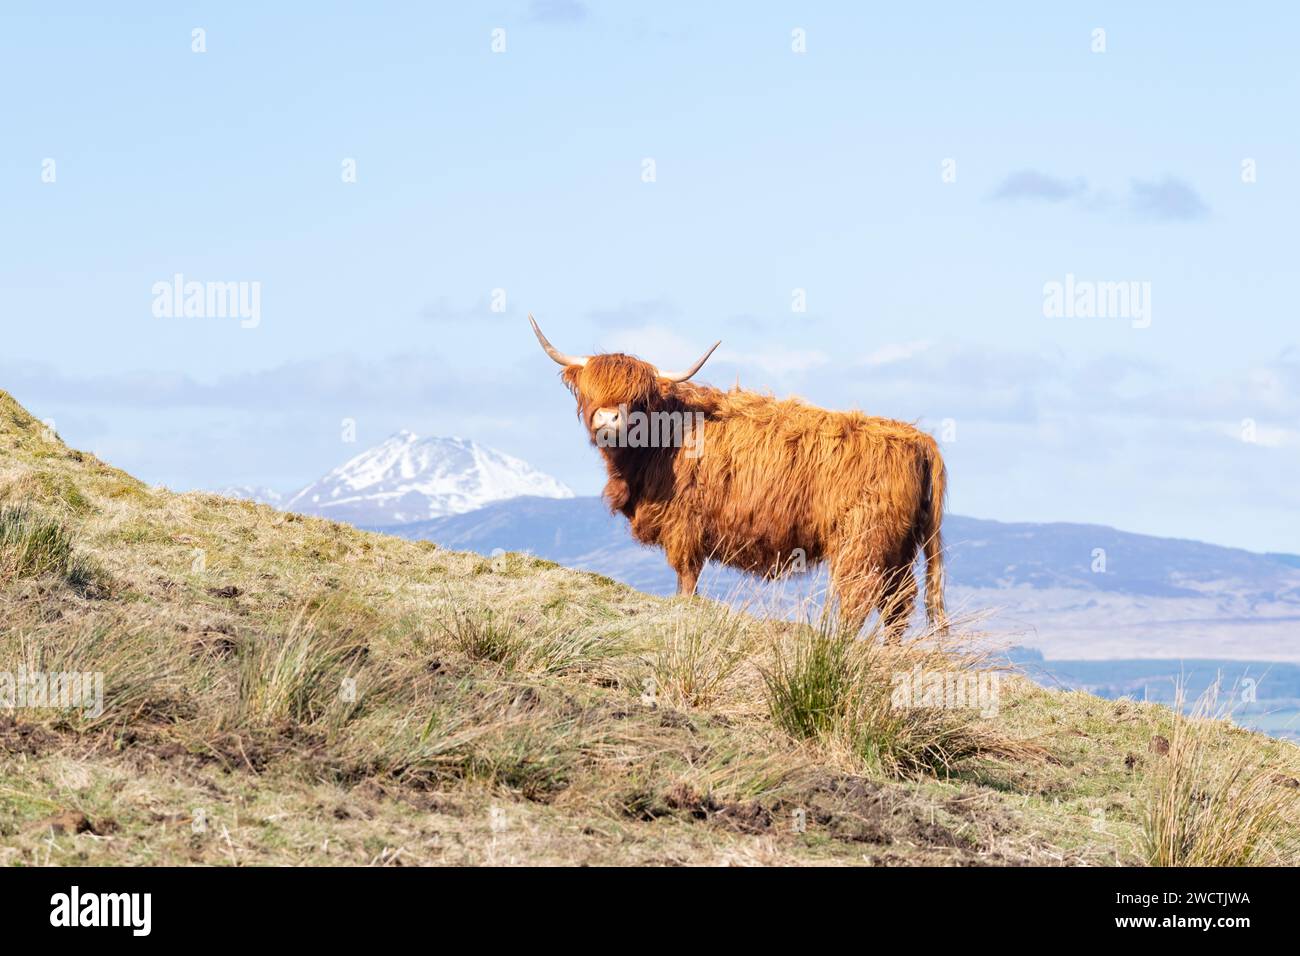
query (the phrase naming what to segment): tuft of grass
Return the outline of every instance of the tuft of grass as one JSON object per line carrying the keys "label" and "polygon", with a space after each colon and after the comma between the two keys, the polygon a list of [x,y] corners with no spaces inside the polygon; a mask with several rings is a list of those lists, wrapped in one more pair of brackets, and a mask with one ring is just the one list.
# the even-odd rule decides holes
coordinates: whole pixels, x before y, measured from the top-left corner
{"label": "tuft of grass", "polygon": [[7,506],[0,509],[0,578],[9,581],[25,577],[39,577],[51,574],[66,575],[73,569],[73,547],[71,537],[60,522],[40,515],[23,506]]}
{"label": "tuft of grass", "polygon": [[[976,763],[987,765],[989,761],[1012,761],[1020,765],[1041,760],[1044,751],[1036,745],[1005,734],[992,719],[999,705],[1001,673],[983,666],[979,658],[923,644],[888,646],[869,644],[863,650],[864,659],[858,672],[860,678],[837,734],[848,750],[861,759],[866,767],[897,777],[927,774],[944,777]],[[927,697],[937,683],[945,686],[942,701],[932,704]],[[918,672],[927,686],[916,688]],[[911,689],[899,694],[910,679]]]}
{"label": "tuft of grass", "polygon": [[105,589],[103,572],[91,561],[75,552],[71,535],[63,523],[24,506],[0,506],[0,584],[12,582],[22,578],[59,577],[80,593],[98,597]]}
{"label": "tuft of grass", "polygon": [[928,774],[949,776],[965,764],[978,760],[1037,759],[1042,753],[1036,745],[998,733],[989,717],[996,711],[1000,673],[981,667],[982,659],[949,646],[953,638],[929,631],[906,643],[886,641],[880,624],[860,639],[824,615],[815,627],[807,627],[791,648],[776,648],[773,666],[763,670],[770,716],[776,725],[795,739],[816,741],[831,754],[840,753],[860,769],[902,778]]}
{"label": "tuft of grass", "polygon": [[861,684],[860,663],[853,651],[853,637],[840,632],[834,627],[823,625],[814,629],[806,640],[798,642],[790,654],[777,653],[772,667],[763,671],[771,716],[774,723],[791,736],[801,739],[816,739],[826,735],[846,717],[854,689]]}
{"label": "tuft of grass", "polygon": [[479,708],[486,695],[484,684],[473,678],[439,680],[427,674],[408,674],[405,680],[387,681],[378,692],[379,701],[347,725],[340,737],[340,749],[345,763],[363,775],[378,774],[400,780],[433,783],[456,779],[456,768],[477,739],[487,733],[499,715],[484,715]]}
{"label": "tuft of grass", "polygon": [[313,612],[303,605],[293,617],[284,632],[241,642],[237,717],[242,723],[272,725],[286,721],[311,724],[330,716],[341,722],[351,716],[359,699],[355,683],[360,660],[366,649],[349,630],[323,627],[320,609]]}
{"label": "tuft of grass", "polygon": [[[751,648],[750,631],[754,623],[739,612],[723,604],[711,604],[695,613],[676,617],[663,635],[651,664],[656,691],[671,702],[686,707],[708,707],[718,702],[749,655]],[[800,723],[793,713],[800,707],[794,700],[782,705],[782,714]],[[786,683],[787,689],[796,694],[801,691]],[[803,736],[796,728],[789,731],[796,736]]]}
{"label": "tuft of grass", "polygon": [[542,625],[522,649],[517,658],[519,665],[531,674],[539,676],[577,675],[596,671],[627,653],[627,642],[622,634],[547,623]]}
{"label": "tuft of grass", "polygon": [[588,731],[576,720],[544,715],[507,718],[484,734],[475,746],[465,748],[457,769],[461,777],[514,792],[527,799],[546,800],[569,785],[586,750],[591,744]]}
{"label": "tuft of grass", "polygon": [[46,710],[54,722],[83,729],[127,725],[140,721],[170,721],[195,715],[196,701],[208,691],[208,677],[197,668],[187,670],[170,650],[168,638],[150,625],[132,622],[123,615],[112,615],[68,625],[61,622],[23,622],[11,629],[0,629],[0,661],[13,668],[20,661],[29,674],[41,674],[47,683]]}
{"label": "tuft of grass", "polygon": [[1290,824],[1300,806],[1295,790],[1280,784],[1278,770],[1261,763],[1253,752],[1227,739],[1235,733],[1224,713],[1216,711],[1217,688],[1212,686],[1197,702],[1190,714],[1184,713],[1181,688],[1176,696],[1175,713],[1168,748],[1151,775],[1142,831],[1142,850],[1149,866],[1238,866],[1293,861],[1299,848]]}
{"label": "tuft of grass", "polygon": [[502,684],[479,675],[456,679],[414,678],[422,686],[414,692],[393,683],[384,693],[383,705],[350,725],[344,736],[345,752],[362,767],[417,786],[439,788],[458,782],[506,790],[530,800],[546,800],[568,786],[599,745],[606,728],[585,723],[580,711],[530,685]]}
{"label": "tuft of grass", "polygon": [[472,661],[483,661],[509,666],[518,659],[523,649],[522,637],[514,626],[487,608],[453,606],[450,613],[438,623],[453,646]]}

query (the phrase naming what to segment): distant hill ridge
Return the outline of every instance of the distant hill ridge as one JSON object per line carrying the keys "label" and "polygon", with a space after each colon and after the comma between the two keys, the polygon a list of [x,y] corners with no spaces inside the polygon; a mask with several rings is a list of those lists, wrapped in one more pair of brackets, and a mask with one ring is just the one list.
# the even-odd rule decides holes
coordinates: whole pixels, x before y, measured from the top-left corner
{"label": "distant hill ridge", "polygon": [[[1300,604],[1300,558],[1261,554],[1188,540],[1162,538],[1120,531],[1106,526],[1065,523],[1008,523],[948,514],[943,528],[951,584],[973,588],[1067,588],[1159,597],[1200,597],[1231,585],[1238,596]],[[611,514],[598,497],[579,497],[563,500],[525,497],[496,502],[469,513],[386,528],[390,533],[487,554],[495,549],[529,552],[567,565],[597,570],[656,593],[675,587],[675,578],[659,550],[643,547],[631,538],[625,518]]]}

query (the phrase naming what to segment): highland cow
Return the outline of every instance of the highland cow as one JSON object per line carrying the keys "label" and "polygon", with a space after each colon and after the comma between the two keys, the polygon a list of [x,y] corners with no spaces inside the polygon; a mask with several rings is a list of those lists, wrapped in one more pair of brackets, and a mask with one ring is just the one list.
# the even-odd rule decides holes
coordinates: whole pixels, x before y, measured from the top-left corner
{"label": "highland cow", "polygon": [[[636,540],[663,548],[678,578],[678,594],[693,595],[706,559],[772,578],[796,565],[826,562],[842,622],[856,632],[876,608],[887,636],[896,637],[909,620],[917,591],[913,567],[919,550],[926,560],[926,612],[931,627],[945,629],[941,527],[946,479],[945,468],[935,439],[910,425],[853,411],[839,412],[736,388],[726,391],[690,382],[720,342],[685,372],[668,372],[621,352],[572,357],[554,349],[530,315],[534,332],[547,354],[564,368],[560,377],[576,397],[578,416],[603,457],[609,477],[603,494],[611,509],[627,516]],[[632,418],[650,434],[682,434],[676,444],[633,440]]]}

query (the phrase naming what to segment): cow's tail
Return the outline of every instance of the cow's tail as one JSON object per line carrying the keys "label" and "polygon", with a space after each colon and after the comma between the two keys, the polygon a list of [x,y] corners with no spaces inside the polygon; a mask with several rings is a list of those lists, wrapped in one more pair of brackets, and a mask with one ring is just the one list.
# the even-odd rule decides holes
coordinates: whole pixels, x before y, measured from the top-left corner
{"label": "cow's tail", "polygon": [[944,559],[941,529],[946,491],[946,469],[937,445],[931,441],[926,446],[926,470],[927,486],[923,492],[923,502],[918,523],[926,570],[925,606],[929,627],[940,633],[947,633],[948,622],[944,601]]}

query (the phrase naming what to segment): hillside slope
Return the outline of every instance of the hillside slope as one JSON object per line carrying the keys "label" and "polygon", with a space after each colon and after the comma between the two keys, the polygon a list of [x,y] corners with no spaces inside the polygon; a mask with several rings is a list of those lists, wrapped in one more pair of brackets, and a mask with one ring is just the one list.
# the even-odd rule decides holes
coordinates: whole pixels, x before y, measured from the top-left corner
{"label": "hillside slope", "polygon": [[[102,682],[102,701],[51,707],[52,686],[0,709],[0,864],[34,864],[809,863],[1109,863],[1154,860],[1150,825],[1189,724],[1159,706],[1042,690],[1009,675],[996,682],[972,660],[923,640],[892,649],[781,621],[759,620],[706,600],[667,600],[516,553],[488,559],[219,497],[154,489],[53,437],[6,393],[0,391],[0,694],[40,675],[77,673]],[[1296,862],[1296,747],[1214,722],[1196,723],[1210,770],[1244,758],[1269,810],[1269,826],[1249,844],[1250,862]],[[996,691],[983,709],[898,703],[891,695],[898,676],[924,672],[978,678]],[[1214,817],[1218,831],[1237,825],[1231,800]],[[1204,779],[1196,807],[1218,791]]]}

